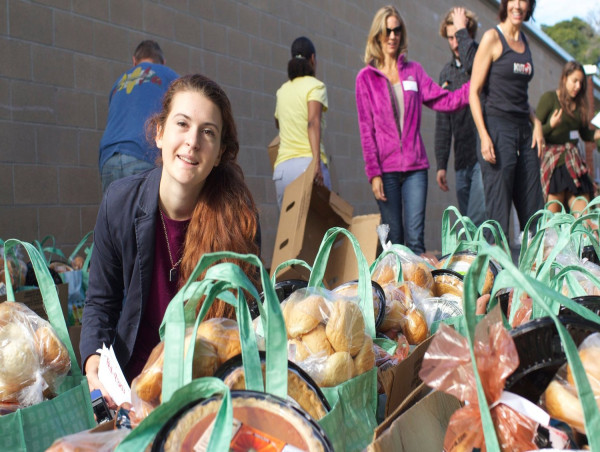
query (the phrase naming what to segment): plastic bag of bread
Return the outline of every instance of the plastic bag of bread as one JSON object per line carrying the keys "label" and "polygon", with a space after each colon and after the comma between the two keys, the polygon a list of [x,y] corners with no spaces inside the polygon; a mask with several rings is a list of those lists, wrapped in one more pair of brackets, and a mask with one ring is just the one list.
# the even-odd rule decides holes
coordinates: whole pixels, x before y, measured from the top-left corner
{"label": "plastic bag of bread", "polygon": [[[10,253],[6,258],[6,266],[5,268],[4,248],[0,246],[0,283],[4,285],[8,277],[14,290],[25,285],[26,283],[27,269],[27,265],[24,259],[19,252],[20,247],[16,248],[15,253]],[[6,294],[6,290],[5,287],[2,295]]]}
{"label": "plastic bag of bread", "polygon": [[[466,404],[451,416],[444,441],[444,451],[463,451],[477,449],[485,450],[485,442],[477,396],[477,390],[468,341],[451,327],[441,324],[424,357],[419,376],[428,386],[455,396]],[[502,403],[495,404],[501,397],[506,380],[518,366],[519,358],[513,339],[503,325],[500,310],[498,305],[476,325],[474,345],[474,353],[482,385],[488,402],[492,408],[490,410],[500,447],[502,451],[527,451],[537,449],[534,440],[537,423]]]}
{"label": "plastic bag of bread", "polygon": [[396,246],[391,248],[386,253],[377,263],[373,269],[371,278],[383,287],[385,285],[391,282],[406,281],[410,281],[425,289],[431,289],[433,284],[433,279],[430,266],[425,259]]}
{"label": "plastic bag of bread", "polygon": [[88,430],[63,437],[56,440],[45,452],[112,452],[131,431],[127,429],[115,429],[101,432],[92,432]]}
{"label": "plastic bag of bread", "polygon": [[372,338],[366,333],[363,314],[358,304],[350,299],[342,297],[324,289],[312,289],[308,288],[295,291],[282,304],[282,310],[287,332],[289,359],[300,365],[315,381],[321,387],[334,387],[373,368],[375,364],[375,357]]}
{"label": "plastic bag of bread", "polygon": [[[548,412],[552,417],[565,423],[581,433],[585,433],[585,426],[582,406],[578,396],[573,375],[568,364],[561,368],[542,396],[542,402]],[[579,356],[594,395],[597,404],[600,410],[600,333],[594,333],[586,338],[579,347]]]}
{"label": "plastic bag of bread", "polygon": [[386,313],[378,330],[390,339],[396,339],[398,333],[402,333],[411,345],[417,345],[424,341],[429,335],[429,329],[423,312],[419,305],[419,300],[431,296],[430,292],[410,281],[402,283],[389,283],[383,288],[386,295]]}
{"label": "plastic bag of bread", "polygon": [[[213,318],[200,323],[196,336],[192,373],[192,377],[196,378],[214,375],[219,366],[229,359],[241,353],[241,349],[238,326],[236,321],[223,318]],[[132,382],[132,406],[137,418],[141,420],[146,417],[149,413],[161,403],[164,354],[164,342],[161,342],[153,349],[143,370]],[[184,349],[187,353],[192,335],[192,328],[188,328],[185,336]]]}
{"label": "plastic bag of bread", "polygon": [[0,403],[17,404],[20,408],[36,404],[55,394],[56,390],[71,367],[71,363],[67,348],[60,340],[51,325],[45,320],[41,318],[25,305],[21,303],[7,301],[0,304]]}

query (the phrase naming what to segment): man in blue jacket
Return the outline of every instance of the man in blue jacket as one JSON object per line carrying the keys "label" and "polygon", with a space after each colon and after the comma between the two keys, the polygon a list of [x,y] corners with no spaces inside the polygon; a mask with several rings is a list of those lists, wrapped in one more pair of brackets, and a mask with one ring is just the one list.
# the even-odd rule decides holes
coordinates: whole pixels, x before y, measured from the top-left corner
{"label": "man in blue jacket", "polygon": [[100,143],[99,164],[103,193],[105,192],[110,183],[117,179],[153,168],[159,151],[153,142],[147,141],[145,125],[148,118],[160,110],[163,95],[172,81],[178,78],[178,74],[165,65],[165,60],[161,48],[155,41],[145,40],[138,45],[133,56],[133,67],[119,77],[113,86],[110,94],[107,124]]}
{"label": "man in blue jacket", "polygon": [[[477,131],[470,110],[466,108],[453,113],[436,113],[435,148],[437,164],[437,182],[441,190],[448,192],[446,172],[453,138],[454,139],[456,186],[456,194],[460,213],[467,216],[478,226],[487,219],[481,171],[477,158]],[[459,7],[451,9],[442,20],[440,27],[440,35],[447,39],[452,53],[452,60],[445,65],[440,74],[439,85],[453,92],[469,81],[474,58],[478,45],[474,40],[478,26],[476,17],[472,12]]]}

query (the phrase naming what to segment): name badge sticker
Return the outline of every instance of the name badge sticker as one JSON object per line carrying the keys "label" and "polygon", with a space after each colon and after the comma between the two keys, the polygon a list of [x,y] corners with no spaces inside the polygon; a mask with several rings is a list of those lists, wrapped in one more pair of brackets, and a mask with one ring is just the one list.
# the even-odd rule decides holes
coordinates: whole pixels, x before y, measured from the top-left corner
{"label": "name badge sticker", "polygon": [[578,130],[571,130],[570,133],[570,140],[580,139],[579,138],[579,134]]}
{"label": "name badge sticker", "polygon": [[402,81],[402,83],[404,91],[412,91],[419,92],[417,82],[413,80],[404,80],[406,81]]}

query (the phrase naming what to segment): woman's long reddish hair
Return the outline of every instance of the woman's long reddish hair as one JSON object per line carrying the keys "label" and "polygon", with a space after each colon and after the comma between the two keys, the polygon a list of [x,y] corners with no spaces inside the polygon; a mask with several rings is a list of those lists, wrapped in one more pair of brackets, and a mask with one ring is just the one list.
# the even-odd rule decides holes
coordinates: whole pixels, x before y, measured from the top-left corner
{"label": "woman's long reddish hair", "polygon": [[[199,260],[206,253],[220,251],[231,251],[243,254],[259,254],[259,246],[257,242],[258,224],[258,212],[251,193],[244,180],[243,172],[237,161],[239,146],[236,127],[230,102],[226,94],[217,83],[202,75],[196,74],[182,77],[172,82],[163,99],[162,111],[152,118],[149,126],[154,131],[162,129],[171,110],[172,102],[175,94],[186,91],[199,92],[220,108],[223,126],[221,136],[222,153],[219,164],[208,175],[192,215],[187,231],[183,256],[180,268],[180,287],[187,281]],[[216,317],[235,318],[234,307],[217,299],[208,312],[207,318]],[[236,261],[257,287],[259,283],[257,269],[253,265]]]}

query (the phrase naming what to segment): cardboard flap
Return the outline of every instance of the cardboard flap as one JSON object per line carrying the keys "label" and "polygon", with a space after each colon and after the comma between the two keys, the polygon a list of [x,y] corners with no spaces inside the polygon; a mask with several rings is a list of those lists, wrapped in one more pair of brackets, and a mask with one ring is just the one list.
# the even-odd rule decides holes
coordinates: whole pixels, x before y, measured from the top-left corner
{"label": "cardboard flap", "polygon": [[278,151],[280,143],[280,138],[278,134],[269,144],[267,149],[270,162],[272,170],[273,168],[274,170],[274,166],[278,153]]}
{"label": "cardboard flap", "polygon": [[435,390],[407,410],[390,425],[388,429],[383,432],[380,437],[374,440],[366,449],[370,452],[387,452],[391,451],[400,452],[427,451],[443,451],[443,442],[450,418],[455,411],[461,407],[460,401],[451,395]]}
{"label": "cardboard flap", "polygon": [[423,383],[418,375],[424,355],[432,340],[433,336],[431,336],[420,344],[412,351],[408,357],[392,368],[378,374],[378,376],[387,396],[385,415],[386,417],[396,410],[409,395]]}
{"label": "cardboard flap", "polygon": [[352,224],[353,207],[336,193],[334,192],[330,192],[329,200],[329,204],[331,208],[335,214],[339,215],[343,222],[347,224]]}

